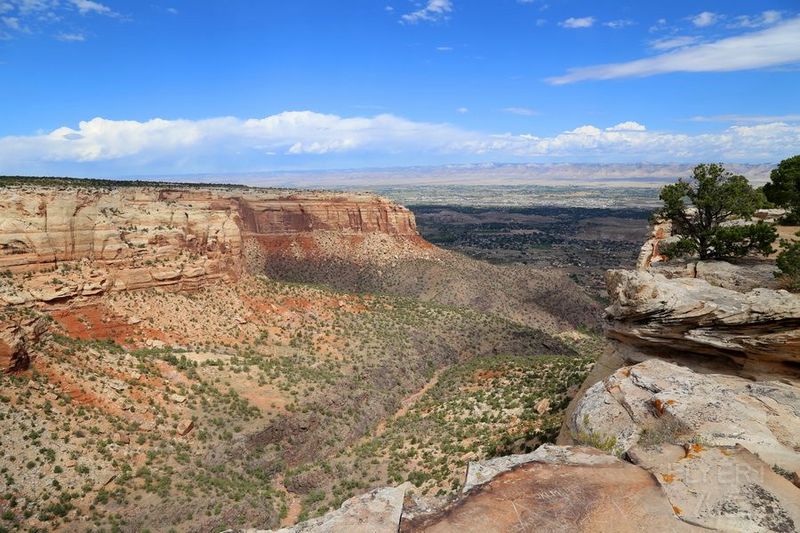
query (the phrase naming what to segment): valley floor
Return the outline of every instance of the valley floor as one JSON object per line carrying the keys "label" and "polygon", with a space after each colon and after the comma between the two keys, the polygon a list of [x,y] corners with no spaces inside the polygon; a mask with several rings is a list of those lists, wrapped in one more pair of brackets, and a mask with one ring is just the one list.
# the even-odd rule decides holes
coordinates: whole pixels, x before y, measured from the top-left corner
{"label": "valley floor", "polygon": [[44,337],[31,371],[1,376],[0,415],[4,428],[0,450],[0,530],[196,531],[242,526],[273,527],[316,515],[367,489],[408,480],[418,494],[444,498],[460,489],[467,461],[530,448],[555,439],[562,411],[586,375],[603,342],[590,332],[548,333],[488,312],[391,295],[356,295],[326,288],[247,276],[234,285],[218,284],[193,292],[168,292],[156,289],[106,294],[86,301],[45,306],[40,309],[6,308],[7,320],[43,321],[52,333]]}

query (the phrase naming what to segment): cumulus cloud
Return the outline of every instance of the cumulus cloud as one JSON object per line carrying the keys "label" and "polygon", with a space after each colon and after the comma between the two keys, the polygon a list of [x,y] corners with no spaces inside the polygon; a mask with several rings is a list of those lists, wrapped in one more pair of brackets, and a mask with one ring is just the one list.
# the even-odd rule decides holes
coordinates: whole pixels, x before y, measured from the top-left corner
{"label": "cumulus cloud", "polygon": [[795,152],[800,143],[800,123],[774,122],[732,126],[718,133],[689,134],[654,131],[635,121],[626,121],[605,127],[585,125],[550,136],[507,133],[491,134],[461,129],[449,124],[418,122],[387,114],[370,117],[344,117],[307,111],[281,113],[261,118],[220,117],[201,120],[171,120],[125,121],[97,118],[79,123],[76,128],[60,127],[48,133],[26,136],[0,137],[0,156],[5,172],[59,174],[70,168],[75,172],[102,172],[112,169],[129,174],[140,172],[248,170],[298,162],[318,161],[318,165],[347,153],[356,161],[368,156],[401,158],[407,164],[414,164],[423,156],[446,162],[456,159],[531,159],[601,161],[777,161]]}
{"label": "cumulus cloud", "polygon": [[646,127],[638,122],[632,121],[627,121],[625,122],[619,123],[611,127],[606,128],[606,131],[646,131]]}
{"label": "cumulus cloud", "polygon": [[432,22],[446,18],[453,9],[452,0],[427,0],[426,6],[418,10],[401,16],[401,22],[413,24],[424,21]]}
{"label": "cumulus cloud", "polygon": [[800,60],[800,16],[763,30],[726,38],[713,42],[684,47],[668,53],[624,63],[608,64],[570,69],[566,75],[549,78],[549,82],[557,85],[586,80],[601,80],[631,77],[640,77],[673,72],[721,72],[754,69],[796,63]]}
{"label": "cumulus cloud", "polygon": [[5,26],[13,30],[20,30],[21,28],[19,20],[17,17],[2,17],[2,21]]}
{"label": "cumulus cloud", "polygon": [[83,15],[91,13],[94,14],[99,14],[109,16],[115,16],[117,15],[112,9],[105,5],[91,0],[71,0],[71,3],[78,9],[79,13]]}
{"label": "cumulus cloud", "polygon": [[589,28],[593,26],[595,22],[595,18],[591,16],[578,18],[571,17],[559,23],[560,26],[570,29],[574,29]]}
{"label": "cumulus cloud", "polygon": [[710,26],[716,23],[719,17],[716,13],[705,11],[691,17],[692,23],[697,27],[705,27]]}

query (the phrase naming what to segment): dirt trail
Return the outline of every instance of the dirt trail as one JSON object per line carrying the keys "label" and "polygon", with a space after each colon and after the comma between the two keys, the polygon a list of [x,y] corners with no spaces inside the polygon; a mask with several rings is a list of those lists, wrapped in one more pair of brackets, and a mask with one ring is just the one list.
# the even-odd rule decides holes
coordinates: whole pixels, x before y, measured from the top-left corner
{"label": "dirt trail", "polygon": [[299,496],[288,491],[284,485],[284,474],[281,473],[277,475],[274,481],[276,488],[285,492],[287,496],[287,514],[281,521],[279,526],[280,528],[289,527],[297,523],[299,516],[302,511],[302,504]]}
{"label": "dirt trail", "polygon": [[[396,419],[406,414],[413,405],[429,390],[438,383],[438,379],[441,373],[445,369],[438,369],[428,382],[420,389],[416,392],[403,399],[401,403],[401,407],[392,415],[391,420]],[[377,437],[381,435],[385,432],[387,419],[383,419],[378,425],[372,436]]]}

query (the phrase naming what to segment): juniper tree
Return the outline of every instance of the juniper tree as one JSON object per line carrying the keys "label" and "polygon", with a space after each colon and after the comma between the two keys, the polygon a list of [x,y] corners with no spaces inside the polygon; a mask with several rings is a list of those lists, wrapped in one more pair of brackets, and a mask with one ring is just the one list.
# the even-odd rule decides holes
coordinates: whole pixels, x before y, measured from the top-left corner
{"label": "juniper tree", "polygon": [[673,222],[673,232],[682,238],[664,251],[669,256],[696,254],[702,259],[740,257],[755,252],[766,255],[774,251],[771,246],[778,236],[775,228],[763,222],[737,225],[723,225],[727,220],[738,219],[749,221],[762,202],[762,197],[749,183],[744,176],[732,174],[720,164],[700,164],[694,168],[692,176],[687,180],[681,178],[677,183],[663,187],[659,196],[665,205],[657,212],[660,216]]}

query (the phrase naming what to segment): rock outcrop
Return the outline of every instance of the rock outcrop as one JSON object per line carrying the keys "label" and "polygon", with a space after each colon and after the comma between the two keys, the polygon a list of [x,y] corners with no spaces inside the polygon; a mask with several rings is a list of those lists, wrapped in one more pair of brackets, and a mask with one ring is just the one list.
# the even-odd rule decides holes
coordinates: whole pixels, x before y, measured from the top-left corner
{"label": "rock outcrop", "polygon": [[666,444],[658,448],[645,449],[635,448],[629,454],[633,462],[651,472],[660,483],[676,514],[684,522],[697,525],[708,530],[723,531],[763,531],[786,532],[797,531],[800,524],[800,490],[775,472],[764,462],[742,447],[716,447],[694,444],[686,448]]}
{"label": "rock outcrop", "polygon": [[667,278],[663,275],[640,271],[613,270],[607,274],[608,289],[612,304],[605,310],[609,321],[607,329],[608,337],[652,355],[668,355],[676,352],[700,359],[711,357],[726,357],[741,365],[751,360],[786,363],[791,369],[800,364],[800,297],[781,290],[755,289],[744,293],[716,286],[703,279],[691,278]]}
{"label": "rock outcrop", "polygon": [[376,235],[401,242],[396,247],[413,249],[422,246],[411,211],[372,194],[346,194],[239,188],[198,188],[130,187],[102,188],[17,186],[4,188],[0,204],[0,272],[25,275],[21,283],[0,282],[0,299],[12,305],[36,301],[52,302],[109,291],[155,287],[194,289],[218,279],[234,279],[248,268],[259,269],[279,251],[301,242],[310,254],[324,241],[329,247],[346,247],[349,241],[358,241]]}
{"label": "rock outcrop", "polygon": [[643,468],[623,461],[592,448],[566,447],[543,445],[533,453],[480,463],[471,464],[468,479],[479,484],[470,483],[468,492],[455,504],[429,517],[420,517],[402,524],[401,531],[453,532],[507,532],[530,531],[574,532],[607,531],[694,531],[699,529],[681,521],[655,478]]}
{"label": "rock outcrop", "polygon": [[40,340],[47,329],[46,321],[42,316],[12,313],[7,310],[0,315],[0,372],[12,372],[27,369],[33,354],[37,351]]}
{"label": "rock outcrop", "polygon": [[699,442],[706,446],[742,446],[769,464],[789,472],[800,471],[800,387],[785,381],[753,381],[735,376],[720,374],[703,374],[657,359],[652,359],[630,367],[623,367],[607,378],[589,388],[566,423],[570,432],[580,440],[608,441],[610,449],[620,456],[642,441]]}
{"label": "rock outcrop", "polygon": [[647,470],[658,480],[676,514],[684,523],[719,531],[796,531],[800,526],[800,307],[800,296],[774,288],[774,263],[762,260],[747,260],[734,264],[719,261],[663,262],[658,245],[670,238],[668,225],[657,225],[650,241],[643,247],[636,271],[617,270],[606,273],[610,305],[606,310],[606,332],[611,344],[568,409],[558,443],[585,442],[602,448]]}
{"label": "rock outcrop", "polygon": [[[324,516],[306,521],[292,527],[281,529],[275,533],[336,533],[340,532],[357,533],[396,533],[400,522],[405,494],[411,484],[407,483],[396,487],[388,487],[376,489],[363,495],[354,497],[344,502],[339,509],[328,512]],[[258,530],[246,530],[246,533],[258,533]]]}

